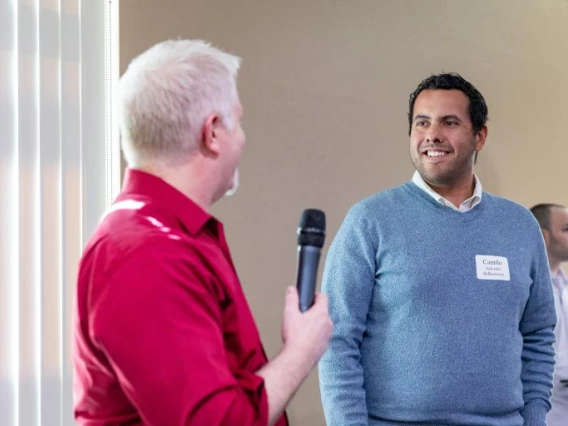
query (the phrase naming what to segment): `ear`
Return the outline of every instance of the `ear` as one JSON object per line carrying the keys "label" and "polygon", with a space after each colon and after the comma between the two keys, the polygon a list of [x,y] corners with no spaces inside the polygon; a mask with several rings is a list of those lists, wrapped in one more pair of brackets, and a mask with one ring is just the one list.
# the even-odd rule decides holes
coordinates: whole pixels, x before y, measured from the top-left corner
{"label": "ear", "polygon": [[220,150],[220,146],[218,138],[219,134],[218,133],[221,128],[221,119],[218,113],[211,113],[206,119],[202,127],[201,138],[199,142],[201,150],[203,151],[205,155],[211,156],[215,156],[219,155]]}
{"label": "ear", "polygon": [[476,137],[476,143],[475,148],[477,152],[481,151],[485,144],[486,138],[487,138],[488,130],[486,125],[485,125],[477,132]]}

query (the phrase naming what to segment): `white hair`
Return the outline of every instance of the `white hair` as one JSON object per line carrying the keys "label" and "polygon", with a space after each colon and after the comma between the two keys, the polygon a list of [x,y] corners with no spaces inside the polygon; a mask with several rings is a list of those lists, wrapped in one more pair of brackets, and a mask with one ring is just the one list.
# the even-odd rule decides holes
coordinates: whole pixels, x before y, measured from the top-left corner
{"label": "white hair", "polygon": [[235,124],[234,108],[238,98],[236,79],[241,59],[213,47],[209,43],[199,40],[168,40],[155,45],[132,60],[120,81],[119,90],[119,111],[123,153],[129,167],[139,167],[155,161],[171,164],[175,164],[185,160],[195,152],[202,127],[208,115],[218,113],[224,125],[231,130]]}

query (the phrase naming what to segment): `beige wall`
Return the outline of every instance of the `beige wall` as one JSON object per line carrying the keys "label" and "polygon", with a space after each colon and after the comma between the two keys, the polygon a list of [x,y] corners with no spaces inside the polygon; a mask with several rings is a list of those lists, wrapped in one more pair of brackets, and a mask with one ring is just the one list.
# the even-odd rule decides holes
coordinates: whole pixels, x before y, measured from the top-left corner
{"label": "beige wall", "polygon": [[[168,38],[203,38],[244,58],[239,84],[245,111],[244,125],[248,138],[241,171],[241,189],[234,198],[222,200],[213,212],[225,222],[236,265],[253,309],[269,356],[280,348],[280,320],[285,286],[295,283],[295,230],[300,212],[307,207],[320,207],[328,213],[328,244],[349,206],[360,198],[410,179],[413,169],[409,159],[406,115],[408,95],[423,77],[443,71],[457,71],[475,84],[487,98],[490,116],[488,143],[480,156],[477,170],[485,189],[528,206],[538,202],[568,203],[568,141],[566,137],[568,118],[568,0],[487,0],[483,1],[345,0],[120,0],[120,43],[122,71],[133,56],[156,42]],[[294,398],[289,410],[293,425],[324,425],[315,372]]]}

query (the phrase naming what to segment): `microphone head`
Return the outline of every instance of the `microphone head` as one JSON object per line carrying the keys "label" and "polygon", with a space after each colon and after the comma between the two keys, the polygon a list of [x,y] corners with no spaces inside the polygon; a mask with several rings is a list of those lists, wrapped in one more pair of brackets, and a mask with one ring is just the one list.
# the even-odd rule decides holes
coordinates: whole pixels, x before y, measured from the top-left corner
{"label": "microphone head", "polygon": [[299,246],[306,245],[314,246],[322,249],[324,243],[325,237],[326,221],[324,212],[317,209],[305,209],[301,215],[298,230],[297,229],[298,237],[297,242]]}

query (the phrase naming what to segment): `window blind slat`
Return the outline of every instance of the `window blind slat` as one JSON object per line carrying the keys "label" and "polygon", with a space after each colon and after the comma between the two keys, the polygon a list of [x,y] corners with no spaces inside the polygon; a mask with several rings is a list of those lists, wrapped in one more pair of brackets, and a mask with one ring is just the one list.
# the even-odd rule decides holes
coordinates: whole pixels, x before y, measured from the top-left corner
{"label": "window blind slat", "polygon": [[2,73],[0,80],[0,197],[2,204],[0,211],[0,409],[2,421],[11,426],[18,423],[17,395],[19,391],[18,330],[15,326],[19,313],[18,263],[14,261],[13,253],[18,251],[17,231],[18,227],[18,196],[17,187],[18,183],[17,110],[14,106],[18,103],[17,92],[17,25],[18,15],[17,4],[12,1],[1,1],[0,6],[0,69]]}
{"label": "window blind slat", "polygon": [[40,408],[42,424],[61,424],[61,398],[62,392],[61,373],[62,339],[60,326],[62,311],[61,301],[62,297],[61,284],[62,275],[61,266],[61,166],[60,67],[60,18],[59,2],[55,0],[40,0],[39,21],[39,84],[40,168],[41,258],[40,267],[42,307],[41,312],[41,381]]}
{"label": "window blind slat", "polygon": [[[61,27],[61,115],[64,125],[61,129],[62,201],[62,298],[63,318],[72,318],[74,302],[77,268],[82,247],[81,236],[77,230],[81,230],[81,205],[75,200],[80,200],[81,196],[80,139],[80,92],[81,88],[80,73],[80,31],[79,10],[80,4],[79,0],[67,0],[62,3]],[[63,370],[62,421],[64,425],[73,423],[72,366],[72,321],[67,321],[63,324],[62,337],[63,344],[62,361]]]}
{"label": "window blind slat", "polygon": [[19,180],[18,184],[20,220],[18,232],[19,244],[18,260],[20,281],[20,305],[19,328],[20,336],[19,359],[20,363],[19,422],[23,425],[38,425],[41,369],[40,337],[41,317],[40,265],[38,260],[40,253],[39,156],[39,120],[38,97],[39,84],[38,39],[38,6],[32,2],[19,4],[18,23],[18,118]]}

